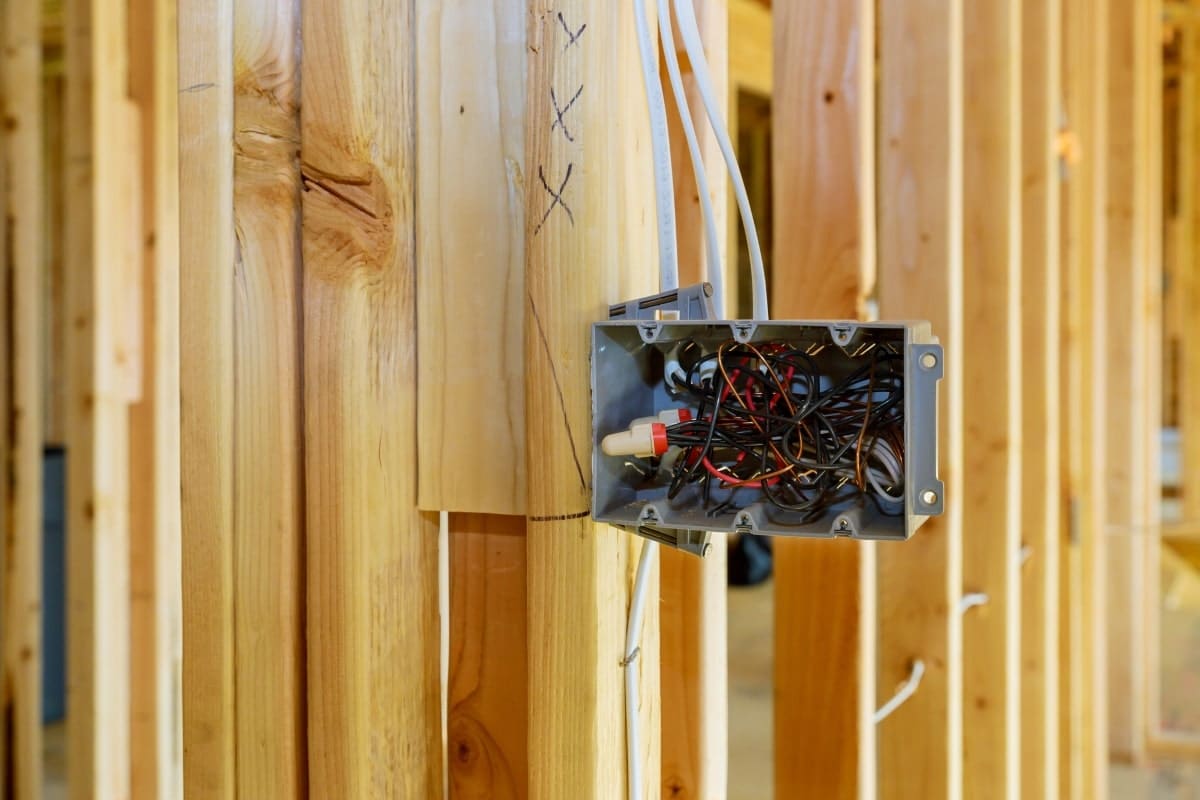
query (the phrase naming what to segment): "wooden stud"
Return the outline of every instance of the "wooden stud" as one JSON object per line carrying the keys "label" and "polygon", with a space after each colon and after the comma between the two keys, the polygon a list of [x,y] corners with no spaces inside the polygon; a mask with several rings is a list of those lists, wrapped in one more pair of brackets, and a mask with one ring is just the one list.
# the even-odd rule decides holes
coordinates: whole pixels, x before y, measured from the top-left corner
{"label": "wooden stud", "polygon": [[[1143,283],[1138,288],[1147,302],[1140,323],[1144,328],[1147,342],[1140,378],[1147,388],[1147,413],[1141,424],[1146,432],[1141,442],[1140,459],[1146,468],[1140,478],[1144,486],[1146,505],[1139,527],[1148,532],[1161,532],[1164,513],[1162,469],[1163,459],[1164,398],[1166,383],[1163,354],[1166,311],[1165,282],[1165,164],[1164,143],[1165,105],[1165,75],[1162,45],[1166,4],[1163,0],[1153,0],[1139,6],[1137,50],[1140,134],[1145,145],[1137,189],[1141,197],[1139,224],[1142,256],[1147,267],[1141,275]],[[1150,681],[1151,654],[1158,652],[1158,640],[1154,625],[1144,623],[1142,681],[1135,689],[1141,694],[1145,713],[1143,738],[1147,740],[1147,751],[1153,742]],[[1162,541],[1158,536],[1141,536],[1146,568],[1141,580],[1144,587],[1154,589],[1153,578],[1159,576]],[[1160,594],[1144,590],[1148,608],[1146,619],[1154,616]]]}
{"label": "wooden stud", "polygon": [[157,798],[179,800],[183,797],[182,708],[182,647],[180,463],[180,229],[177,0],[157,0],[154,8],[156,63],[154,91],[155,125],[154,238],[157,270],[153,283],[155,314],[154,384],[146,390],[155,394],[156,426],[155,442],[157,470],[155,569],[156,627],[156,678]]}
{"label": "wooden stud", "polygon": [[530,765],[527,758],[526,562],[524,518],[454,513],[450,519],[450,670],[448,700],[449,713],[447,750],[450,798],[495,798],[499,800],[522,800],[527,797]]}
{"label": "wooden stud", "polygon": [[306,488],[309,793],[321,797],[442,797],[436,517],[416,510],[416,318],[414,230],[415,147],[414,4],[373,0],[361,3],[320,0],[302,5],[303,66],[301,124],[305,450]]}
{"label": "wooden stud", "polygon": [[[664,797],[724,798],[728,785],[727,548],[718,541],[703,560],[670,548],[661,548],[661,584],[662,792]],[[672,152],[681,286],[693,285],[704,279],[706,259],[702,211],[682,125],[670,95],[668,79],[663,70],[663,85],[667,98]],[[707,174],[726,289],[725,308],[735,307],[737,266],[727,259],[729,183],[724,163],[684,52],[680,52],[682,77]],[[728,62],[730,9],[724,0],[704,0],[694,5],[717,99],[729,98]],[[718,305],[718,318],[727,316]]]}
{"label": "wooden stud", "polygon": [[1195,326],[1186,324],[1195,319],[1193,298],[1200,297],[1200,281],[1193,266],[1200,249],[1200,161],[1195,144],[1200,140],[1200,25],[1193,23],[1181,25],[1180,109],[1177,138],[1178,160],[1176,183],[1178,190],[1177,232],[1178,244],[1174,261],[1178,266],[1178,281],[1172,285],[1173,293],[1179,295],[1182,319],[1179,360],[1180,404],[1179,411],[1181,518],[1190,522],[1200,520],[1200,459],[1200,342],[1194,334]]}
{"label": "wooden stud", "polygon": [[67,257],[72,325],[68,452],[68,544],[69,694],[69,781],[72,798],[123,798],[129,795],[130,634],[129,579],[129,458],[128,405],[140,396],[141,368],[140,259],[141,239],[139,125],[136,108],[128,98],[127,7],[116,0],[73,0],[67,11],[73,23],[66,39],[67,99]]}
{"label": "wooden stud", "polygon": [[4,206],[3,259],[0,263],[0,289],[4,372],[0,385],[4,426],[4,478],[0,490],[5,521],[0,530],[5,555],[0,557],[0,705],[5,731],[0,737],[0,780],[16,800],[41,796],[42,702],[42,419],[41,380],[43,204],[42,175],[42,82],[39,4],[8,1],[0,5],[0,30],[3,40],[1,100],[6,134],[0,142],[0,195]]}
{"label": "wooden stud", "polygon": [[1064,562],[1066,568],[1062,623],[1067,651],[1063,664],[1065,691],[1063,740],[1066,756],[1061,774],[1061,798],[1080,798],[1107,795],[1107,711],[1105,625],[1106,602],[1104,514],[1105,412],[1104,335],[1106,291],[1103,279],[1106,166],[1106,96],[1102,90],[1107,72],[1107,4],[1064,0],[1064,94],[1067,120],[1080,153],[1064,191],[1064,298],[1063,396],[1068,413],[1063,429],[1067,546]]}
{"label": "wooden stud", "polygon": [[[773,310],[781,318],[863,318],[875,280],[874,8],[872,3],[812,1],[779,5],[774,18],[775,83],[773,101],[775,252],[781,254],[773,273]],[[780,797],[811,792],[830,799],[874,796],[875,731],[874,612],[876,599],[875,548],[872,543],[780,539],[775,542],[775,786]],[[787,132],[804,129],[809,134],[796,140]]]}
{"label": "wooden stud", "polygon": [[939,476],[945,483],[946,513],[926,523],[908,543],[879,548],[879,628],[878,683],[880,696],[886,697],[909,676],[917,658],[927,667],[916,693],[879,726],[879,787],[881,796],[901,798],[921,796],[958,798],[962,797],[962,623],[957,608],[962,591],[963,503],[963,265],[962,246],[963,156],[963,1],[906,0],[881,4],[881,61],[879,229],[879,305],[883,317],[928,319],[945,347],[944,378],[939,388]]}
{"label": "wooden stud", "polygon": [[172,702],[173,668],[169,630],[173,615],[180,613],[167,579],[178,581],[178,557],[172,558],[179,535],[179,500],[168,489],[179,485],[178,412],[178,402],[163,395],[172,386],[178,398],[178,361],[168,361],[164,349],[178,354],[178,344],[167,344],[178,336],[178,310],[163,315],[163,290],[178,298],[178,263],[171,245],[161,248],[159,224],[172,224],[163,214],[163,204],[175,203],[159,193],[162,169],[171,167],[160,161],[161,136],[176,136],[163,130],[156,66],[174,60],[174,38],[157,38],[162,10],[155,1],[139,0],[130,5],[130,97],[140,110],[142,181],[137,188],[142,195],[142,321],[143,395],[130,408],[130,790],[132,798],[152,799],[170,795],[180,766],[173,757],[174,726],[180,721]]}
{"label": "wooden stud", "polygon": [[[1070,409],[1085,396],[1081,389],[1081,299],[1078,295],[1082,238],[1083,210],[1082,183],[1090,177],[1082,157],[1079,133],[1087,116],[1086,92],[1087,66],[1081,26],[1072,27],[1070,23],[1078,18],[1082,0],[1062,0],[1062,93],[1060,170],[1065,174],[1060,188],[1061,220],[1060,286],[1063,300],[1060,316],[1062,373],[1059,388],[1066,409]],[[1080,414],[1064,414],[1060,431],[1061,459],[1061,505],[1060,646],[1059,797],[1063,800],[1080,800],[1082,784],[1082,562],[1079,529],[1078,486],[1079,476],[1078,447],[1073,437],[1080,435]],[[1067,148],[1075,147],[1074,158]]]}
{"label": "wooden stud", "polygon": [[[417,5],[417,161],[418,310],[419,463],[424,464],[419,481],[419,502],[423,508],[513,514],[525,511],[523,315],[513,311],[524,306],[524,244],[525,4],[501,0],[480,8],[431,3]],[[527,797],[525,520],[495,515],[454,513],[449,518],[450,631],[447,749],[450,797]],[[495,386],[484,413],[478,413],[479,385]],[[486,460],[476,458],[481,445],[493,455]]]}
{"label": "wooden stud", "polygon": [[[423,509],[506,514],[523,514],[526,495],[522,333],[524,284],[524,215],[525,3],[521,0],[496,0],[482,4],[418,3],[417,140],[418,298],[421,320],[418,336],[420,503]],[[566,109],[573,97],[556,96],[560,108]],[[569,111],[564,110],[565,132],[570,136]],[[481,448],[490,454],[485,460],[478,457]],[[479,393],[487,386],[486,401]]]}
{"label": "wooden stud", "polygon": [[[584,800],[624,796],[626,789],[622,667],[626,621],[627,548],[617,531],[590,521],[589,321],[604,319],[608,303],[647,293],[655,287],[648,132],[631,5],[564,0],[554,7],[536,2],[530,9],[526,139],[526,293],[525,316],[528,552],[529,726],[530,798],[573,796]],[[658,628],[656,604],[650,603],[641,641],[644,782],[647,792],[656,795],[659,782],[658,731],[645,724],[656,719]],[[566,117],[571,137],[557,125],[551,87],[556,97],[580,95]]]}
{"label": "wooden stud", "polygon": [[232,266],[234,355],[233,526],[237,794],[246,797],[299,797],[305,794],[305,741],[303,595],[303,448],[301,426],[300,274],[299,65],[299,3],[234,4],[234,228],[238,250]]}
{"label": "wooden stud", "polygon": [[989,0],[964,5],[965,55],[964,186],[964,260],[964,314],[971,322],[964,331],[964,434],[966,445],[963,477],[964,527],[972,535],[964,539],[963,593],[985,593],[986,604],[964,617],[964,791],[967,796],[1019,797],[1020,621],[1021,362],[1020,61],[1021,46],[1020,5],[1012,0]]}
{"label": "wooden stud", "polygon": [[1021,797],[1057,800],[1059,788],[1059,590],[1061,542],[1059,489],[1060,463],[1060,274],[1058,264],[1060,249],[1060,203],[1057,138],[1061,100],[1061,4],[1056,0],[1024,3],[1022,22],[1022,338],[1021,375],[1023,432],[1022,451],[1021,684]]}
{"label": "wooden stud", "polygon": [[235,262],[233,206],[233,42],[234,20],[232,0],[182,0],[179,7],[179,181],[180,299],[180,351],[188,356],[180,363],[183,616],[183,740],[185,796],[228,799],[235,797],[235,752],[233,573],[234,347],[232,266]]}
{"label": "wooden stud", "polygon": [[1145,467],[1140,477],[1145,495],[1145,508],[1137,526],[1152,535],[1141,536],[1145,565],[1142,581],[1147,612],[1144,618],[1142,680],[1135,688],[1141,695],[1144,713],[1142,735],[1148,751],[1155,737],[1151,668],[1154,663],[1151,655],[1161,651],[1156,628],[1160,594],[1155,590],[1155,579],[1159,578],[1162,541],[1155,533],[1161,531],[1164,514],[1162,469],[1163,457],[1162,433],[1165,423],[1163,399],[1167,382],[1163,356],[1165,319],[1167,314],[1165,292],[1165,156],[1164,152],[1165,94],[1164,62],[1162,48],[1166,3],[1158,0],[1139,5],[1135,56],[1137,65],[1139,135],[1144,144],[1136,188],[1140,197],[1138,222],[1140,255],[1146,265],[1136,290],[1146,299],[1140,321],[1146,341],[1140,376],[1149,395],[1145,398],[1146,414],[1141,423],[1145,432],[1137,455]]}
{"label": "wooden stud", "polygon": [[1160,125],[1152,122],[1151,115],[1161,115],[1160,86],[1152,85],[1158,74],[1151,63],[1161,61],[1158,10],[1155,3],[1130,4],[1110,4],[1110,62],[1108,84],[1108,198],[1106,228],[1108,313],[1106,322],[1107,394],[1110,413],[1124,422],[1106,425],[1108,452],[1106,486],[1109,543],[1107,567],[1109,753],[1140,763],[1146,756],[1148,718],[1146,618],[1158,601],[1146,593],[1150,537],[1157,515],[1160,408],[1154,382],[1161,384],[1161,365],[1156,357],[1162,333],[1158,314],[1161,273],[1158,252],[1161,169],[1155,167],[1161,147]]}
{"label": "wooden stud", "polygon": [[738,90],[752,92],[764,97],[771,97],[773,93],[774,52],[773,47],[773,23],[771,10],[756,0],[728,0],[729,10],[729,63],[730,81]]}
{"label": "wooden stud", "polygon": [[1104,279],[1107,253],[1104,247],[1108,193],[1107,125],[1109,97],[1103,90],[1111,64],[1109,53],[1109,13],[1102,7],[1091,12],[1095,28],[1090,66],[1095,83],[1093,97],[1093,180],[1088,213],[1092,246],[1091,259],[1082,265],[1086,275],[1082,283],[1088,295],[1084,312],[1086,336],[1085,375],[1090,376],[1084,419],[1087,427],[1081,446],[1082,475],[1087,493],[1081,514],[1081,556],[1083,675],[1081,684],[1082,760],[1082,793],[1084,797],[1108,797],[1107,650],[1107,519],[1105,507],[1108,415],[1106,381],[1105,334],[1110,300]]}
{"label": "wooden stud", "polygon": [[60,44],[56,49],[43,48],[42,137],[43,191],[47,193],[42,223],[44,232],[42,247],[44,264],[43,303],[46,310],[42,338],[42,366],[43,440],[47,446],[63,447],[66,441],[67,391],[68,379],[67,344],[70,337],[70,316],[66,308],[65,244],[63,234],[65,227],[65,133],[63,115],[65,83],[62,73],[62,49]]}
{"label": "wooden stud", "polygon": [[726,585],[727,553],[723,542],[717,542],[704,560],[667,548],[661,549],[661,607],[662,797],[724,798],[727,788],[728,760],[728,733],[727,620]]}
{"label": "wooden stud", "polygon": [[[0,248],[0,352],[10,353],[15,346],[15,326],[14,310],[8,296],[9,275],[12,268],[8,248]],[[0,360],[0,420],[9,419],[12,411],[13,392],[15,377],[11,359]],[[6,488],[0,490],[0,542],[8,542],[15,534],[7,512],[8,492]],[[7,212],[7,176],[9,168],[7,154],[0,148],[0,204]],[[0,547],[0,598],[5,597],[9,558],[6,547]],[[0,673],[4,673],[3,660],[7,625],[4,611],[0,607]],[[12,444],[7,436],[0,436],[0,464],[7,465],[12,457]],[[7,756],[11,745],[9,732],[0,725],[0,755]],[[0,758],[0,785],[8,785],[11,769],[6,758]],[[0,15],[0,37],[3,37],[3,17]],[[6,14],[8,9],[0,9],[0,14]]]}

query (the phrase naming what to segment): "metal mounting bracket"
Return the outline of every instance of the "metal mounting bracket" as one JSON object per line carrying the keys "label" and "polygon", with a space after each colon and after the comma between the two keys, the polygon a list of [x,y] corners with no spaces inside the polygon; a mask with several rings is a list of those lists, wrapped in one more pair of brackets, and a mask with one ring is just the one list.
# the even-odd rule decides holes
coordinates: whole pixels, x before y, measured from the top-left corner
{"label": "metal mounting bracket", "polygon": [[629,319],[633,320],[656,319],[661,312],[674,311],[678,313],[678,319],[685,321],[700,321],[717,319],[712,301],[713,290],[711,284],[705,282],[695,285],[644,297],[613,305],[609,309],[609,320]]}

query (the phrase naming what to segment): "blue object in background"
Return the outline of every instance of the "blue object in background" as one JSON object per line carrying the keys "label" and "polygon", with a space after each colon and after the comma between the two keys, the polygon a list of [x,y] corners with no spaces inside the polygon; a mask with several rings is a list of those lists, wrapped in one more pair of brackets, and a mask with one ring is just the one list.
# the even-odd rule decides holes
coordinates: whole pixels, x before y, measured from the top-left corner
{"label": "blue object in background", "polygon": [[65,500],[66,458],[65,450],[60,447],[47,447],[44,451],[43,508],[43,721],[47,723],[64,719],[66,714],[66,504]]}

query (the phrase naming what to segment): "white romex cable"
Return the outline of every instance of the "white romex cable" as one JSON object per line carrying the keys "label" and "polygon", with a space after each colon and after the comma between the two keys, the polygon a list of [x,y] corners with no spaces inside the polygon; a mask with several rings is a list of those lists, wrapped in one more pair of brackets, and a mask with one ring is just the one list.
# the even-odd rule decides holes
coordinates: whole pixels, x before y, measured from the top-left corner
{"label": "white romex cable", "polygon": [[627,753],[630,800],[640,800],[642,796],[641,760],[640,755],[638,671],[640,649],[638,645],[649,591],[649,578],[657,556],[658,544],[650,539],[644,542],[637,570],[633,594],[631,601],[627,631],[624,665],[626,682]]}
{"label": "white romex cable", "polygon": [[769,311],[763,258],[746,188],[734,154],[728,131],[722,119],[710,76],[691,0],[674,0],[675,15],[679,23],[680,34],[685,46],[709,121],[715,133],[733,183],[735,196],[745,232],[750,255],[753,284],[753,315],[756,320],[769,320]]}
{"label": "white romex cable", "polygon": [[701,205],[705,231],[706,253],[705,271],[708,282],[712,285],[714,294],[713,300],[719,319],[724,317],[724,277],[720,256],[720,247],[706,172],[681,75],[674,39],[669,0],[657,0],[660,38],[672,91],[687,143]]}
{"label": "white romex cable", "polygon": [[645,0],[634,0],[638,44],[649,112],[658,231],[660,278],[662,289],[678,287],[678,266],[675,212],[673,196],[673,180],[665,100],[657,71],[657,58],[646,12]]}
{"label": "white romex cable", "polygon": [[[665,101],[658,75],[655,43],[650,33],[645,0],[634,0],[635,22],[643,77],[650,119],[656,210],[658,223],[660,291],[678,288],[678,270],[673,181]],[[628,618],[624,664],[626,684],[627,771],[629,800],[642,800],[642,777],[640,751],[638,672],[638,646],[648,591],[648,579],[657,554],[657,542],[646,541],[641,552]]]}

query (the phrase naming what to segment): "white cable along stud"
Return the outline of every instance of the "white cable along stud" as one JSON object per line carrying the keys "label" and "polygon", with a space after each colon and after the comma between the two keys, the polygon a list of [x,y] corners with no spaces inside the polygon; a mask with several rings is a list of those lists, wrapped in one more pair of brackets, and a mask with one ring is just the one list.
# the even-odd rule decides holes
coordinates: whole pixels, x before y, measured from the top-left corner
{"label": "white cable along stud", "polygon": [[916,693],[925,672],[925,665],[923,659],[915,659],[912,663],[910,673],[907,679],[888,702],[878,708],[874,715],[874,724],[879,724]]}
{"label": "white cable along stud", "polygon": [[960,614],[964,614],[973,607],[982,606],[989,602],[989,597],[986,593],[978,592],[964,594],[960,600],[959,605],[959,610]]}

